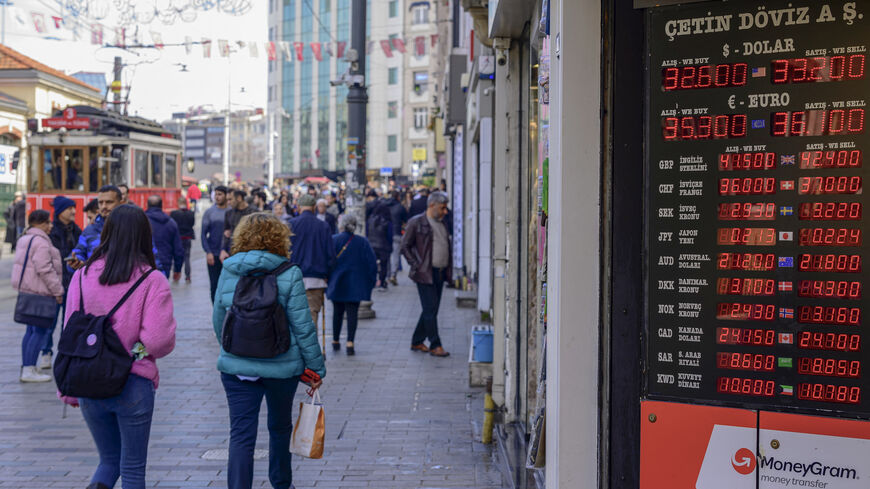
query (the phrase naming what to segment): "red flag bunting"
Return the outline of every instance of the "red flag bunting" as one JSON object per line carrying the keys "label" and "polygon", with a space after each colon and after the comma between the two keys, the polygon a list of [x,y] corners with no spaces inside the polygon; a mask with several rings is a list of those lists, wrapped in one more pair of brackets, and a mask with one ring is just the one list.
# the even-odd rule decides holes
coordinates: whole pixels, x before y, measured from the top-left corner
{"label": "red flag bunting", "polygon": [[381,40],[380,42],[382,49],[384,53],[387,58],[391,58],[393,55],[390,44],[390,40]]}
{"label": "red flag bunting", "polygon": [[337,44],[337,48],[336,57],[338,58],[342,58],[344,57],[344,53],[346,46],[346,42],[344,41],[339,41]]}
{"label": "red flag bunting", "polygon": [[404,40],[399,38],[393,38],[392,41],[392,45],[395,50],[403,54],[405,54],[406,51],[405,44]]}
{"label": "red flag bunting", "polygon": [[425,55],[426,47],[425,36],[416,36],[415,41],[416,56],[421,57]]}
{"label": "red flag bunting", "polygon": [[316,60],[319,62],[323,61],[322,50],[322,46],[320,42],[311,42],[310,45],[312,51]]}
{"label": "red flag bunting", "polygon": [[31,12],[31,14],[35,29],[38,33],[42,33],[46,31],[45,20],[44,15],[40,13]]}
{"label": "red flag bunting", "polygon": [[431,46],[434,48],[436,45],[439,39],[439,34],[432,34],[431,37]]}
{"label": "red flag bunting", "polygon": [[296,56],[298,61],[301,62],[304,60],[304,43],[300,42],[294,42],[294,48],[296,52]]}
{"label": "red flag bunting", "polygon": [[52,18],[54,22],[55,29],[60,29],[64,23],[64,19],[62,17],[56,16],[52,16]]}
{"label": "red flag bunting", "polygon": [[267,43],[267,51],[268,61],[272,61],[277,59],[277,51],[275,42],[271,41]]}
{"label": "red flag bunting", "polygon": [[201,43],[203,50],[203,57],[206,58],[210,58],[211,54],[211,48],[212,42],[211,40],[206,38],[202,38]]}

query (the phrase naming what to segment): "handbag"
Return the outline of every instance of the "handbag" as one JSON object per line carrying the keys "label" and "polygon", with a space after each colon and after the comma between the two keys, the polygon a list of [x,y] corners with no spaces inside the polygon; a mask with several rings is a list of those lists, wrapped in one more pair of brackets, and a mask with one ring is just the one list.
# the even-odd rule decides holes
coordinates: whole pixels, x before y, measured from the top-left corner
{"label": "handbag", "polygon": [[319,459],[323,456],[325,433],[325,420],[323,407],[318,390],[315,390],[310,403],[300,402],[300,413],[292,432],[290,452],[303,457],[314,459]]}
{"label": "handbag", "polygon": [[[19,291],[15,306],[14,317],[14,321],[18,323],[43,328],[52,328],[56,323],[58,308],[58,304],[54,296],[46,296]],[[19,288],[23,279],[29,258],[29,254],[33,241],[37,237],[33,236],[28,245],[19,281]]]}

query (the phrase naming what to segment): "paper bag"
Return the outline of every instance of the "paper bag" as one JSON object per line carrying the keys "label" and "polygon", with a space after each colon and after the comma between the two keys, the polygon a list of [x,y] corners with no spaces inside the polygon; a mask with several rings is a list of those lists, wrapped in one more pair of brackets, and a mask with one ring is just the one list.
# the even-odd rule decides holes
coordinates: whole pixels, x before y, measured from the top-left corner
{"label": "paper bag", "polygon": [[310,403],[301,402],[299,416],[292,432],[290,452],[307,458],[318,459],[323,455],[325,432],[325,425],[324,412],[320,398],[319,391],[315,390]]}

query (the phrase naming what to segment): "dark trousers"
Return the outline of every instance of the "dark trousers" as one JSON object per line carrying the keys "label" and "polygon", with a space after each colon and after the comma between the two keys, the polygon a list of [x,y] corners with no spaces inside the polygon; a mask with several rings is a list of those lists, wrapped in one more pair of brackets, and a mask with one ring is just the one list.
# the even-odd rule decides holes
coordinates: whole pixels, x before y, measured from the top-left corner
{"label": "dark trousers", "polygon": [[210,284],[210,294],[212,303],[214,303],[214,300],[219,278],[222,271],[222,263],[219,258],[215,255],[214,265],[207,265],[208,269],[209,278]]}
{"label": "dark trousers", "polygon": [[185,278],[189,279],[191,275],[191,264],[190,260],[192,240],[188,239],[183,239],[182,242],[184,253],[184,257],[183,266]]}
{"label": "dark trousers", "polygon": [[265,395],[268,415],[267,419],[269,434],[269,479],[274,489],[289,489],[292,483],[291,455],[289,450],[292,427],[292,405],[299,378],[275,379],[261,378],[256,381],[242,381],[237,376],[221,373],[221,379],[227,396],[230,419],[230,435],[227,483],[228,489],[250,489],[253,483],[254,453],[256,443],[260,406]]}
{"label": "dark trousers", "polygon": [[378,262],[378,278],[380,281],[380,286],[385,288],[386,284],[385,280],[389,271],[391,259],[391,251],[382,249],[374,249],[375,254]]}
{"label": "dark trousers", "polygon": [[433,284],[425,284],[417,283],[418,293],[422,307],[422,311],[415,330],[412,337],[412,345],[422,344],[427,337],[429,341],[429,348],[433,349],[441,346],[441,342],[438,331],[437,315],[440,305],[445,275],[445,269],[433,268],[432,270]]}
{"label": "dark trousers", "polygon": [[360,302],[342,302],[332,301],[333,305],[333,341],[338,343],[342,327],[342,318],[346,312],[348,325],[347,334],[347,341],[353,343],[358,322],[358,311]]}

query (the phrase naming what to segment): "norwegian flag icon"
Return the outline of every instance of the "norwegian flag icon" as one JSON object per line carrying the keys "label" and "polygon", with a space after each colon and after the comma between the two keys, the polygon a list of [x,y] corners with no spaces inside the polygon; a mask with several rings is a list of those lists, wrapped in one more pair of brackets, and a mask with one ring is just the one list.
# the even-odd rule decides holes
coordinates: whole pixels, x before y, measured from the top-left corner
{"label": "norwegian flag icon", "polygon": [[781,281],[778,283],[778,287],[779,291],[784,292],[789,292],[793,291],[793,283],[790,281]]}
{"label": "norwegian flag icon", "polygon": [[794,190],[794,181],[792,180],[784,180],[780,182],[780,189],[783,190]]}
{"label": "norwegian flag icon", "polygon": [[779,311],[779,317],[783,319],[793,319],[794,317],[794,309],[792,308],[780,308]]}
{"label": "norwegian flag icon", "polygon": [[793,333],[779,333],[778,336],[778,340],[780,344],[793,344]]}

